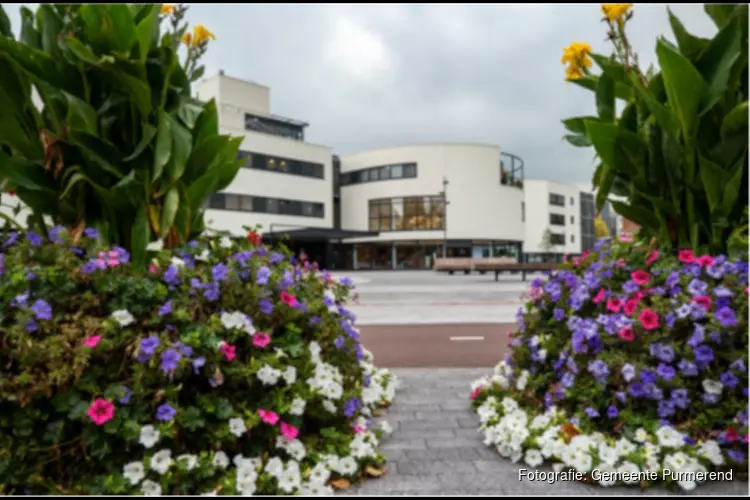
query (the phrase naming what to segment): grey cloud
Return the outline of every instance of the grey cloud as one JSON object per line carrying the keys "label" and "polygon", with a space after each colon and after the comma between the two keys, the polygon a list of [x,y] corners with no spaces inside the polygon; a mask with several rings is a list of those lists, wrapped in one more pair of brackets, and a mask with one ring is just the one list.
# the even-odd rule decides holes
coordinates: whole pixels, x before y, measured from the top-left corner
{"label": "grey cloud", "polygon": [[[575,40],[589,42],[596,52],[610,53],[598,5],[469,5],[297,5],[279,4],[233,5],[199,4],[191,6],[189,21],[204,24],[218,35],[206,58],[207,75],[222,69],[229,74],[271,86],[272,112],[309,122],[308,140],[330,146],[339,154],[380,147],[428,141],[462,141],[494,143],[526,160],[526,177],[585,183],[591,179],[593,151],[577,149],[562,142],[562,118],[595,113],[592,93],[563,82],[563,69],[559,62],[563,47]],[[654,48],[658,35],[672,37],[665,5],[635,5],[636,15],[628,33],[645,66],[655,61]],[[699,4],[671,6],[689,30],[702,36],[710,36],[716,31]],[[17,5],[5,4],[18,27]]]}

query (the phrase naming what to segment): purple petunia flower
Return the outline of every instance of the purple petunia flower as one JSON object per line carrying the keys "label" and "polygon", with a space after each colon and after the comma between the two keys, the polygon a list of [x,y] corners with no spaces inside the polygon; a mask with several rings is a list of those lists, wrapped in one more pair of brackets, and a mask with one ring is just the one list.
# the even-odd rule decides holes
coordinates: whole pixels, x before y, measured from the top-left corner
{"label": "purple petunia flower", "polygon": [[213,267],[211,272],[213,281],[216,282],[222,281],[226,279],[229,271],[227,267],[223,263],[219,263],[214,266]]}
{"label": "purple petunia flower", "polygon": [[739,449],[730,449],[726,450],[727,457],[728,455],[734,462],[741,463],[739,464],[744,463],[745,459],[745,455],[743,451]]}
{"label": "purple petunia flower", "polygon": [[743,373],[746,372],[746,367],[745,363],[743,359],[738,359],[731,363],[730,368],[731,369],[738,371]]}
{"label": "purple petunia flower", "polygon": [[656,382],[657,378],[657,377],[656,373],[652,370],[648,369],[645,369],[640,372],[640,379],[644,382],[648,384]]}
{"label": "purple petunia flower", "polygon": [[169,300],[162,305],[159,310],[158,313],[159,316],[164,316],[172,313],[172,302],[173,301]]}
{"label": "purple petunia flower", "polygon": [[566,372],[562,377],[561,382],[562,386],[566,388],[571,388],[575,383],[575,374],[574,374],[570,372]]}
{"label": "purple petunia flower", "polygon": [[175,286],[179,284],[180,282],[179,272],[179,268],[172,264],[167,267],[164,273],[163,278],[164,282],[170,285]]}
{"label": "purple petunia flower", "polygon": [[599,381],[605,381],[609,373],[609,368],[607,364],[602,360],[596,360],[589,363],[588,367],[588,371]]}
{"label": "purple petunia flower", "polygon": [[118,400],[120,404],[127,405],[130,401],[132,394],[132,393],[129,388],[125,387],[127,386],[122,386],[119,390],[119,396]]}
{"label": "purple petunia flower", "polygon": [[37,299],[31,307],[32,312],[34,313],[37,320],[52,320],[52,309],[49,303],[42,299]]}
{"label": "purple petunia flower", "polygon": [[618,398],[616,399],[622,403],[624,403],[626,402],[627,396],[625,392],[619,391],[615,393],[615,397]]}
{"label": "purple petunia flower", "polygon": [[160,344],[160,339],[155,336],[150,336],[150,337],[143,339],[140,344],[140,352],[149,356],[153,354]]}
{"label": "purple petunia flower", "polygon": [[259,309],[262,313],[267,315],[272,313],[274,306],[272,302],[266,299],[261,299],[259,302]]}
{"label": "purple petunia flower", "polygon": [[86,237],[91,239],[95,239],[99,238],[99,233],[97,229],[93,228],[86,228],[83,233]]}
{"label": "purple petunia flower", "polygon": [[646,396],[646,389],[645,385],[641,382],[633,382],[629,387],[628,391],[632,396],[637,398]]}
{"label": "purple petunia flower", "polygon": [[721,383],[726,387],[730,389],[736,388],[739,383],[738,378],[731,372],[728,371],[721,374],[720,379]]}
{"label": "purple petunia flower", "polygon": [[192,363],[194,373],[197,374],[199,373],[200,369],[204,366],[206,361],[205,357],[201,356],[191,360],[191,365]]}
{"label": "purple petunia flower", "polygon": [[587,416],[591,418],[600,418],[600,414],[596,409],[589,407],[584,410]]}
{"label": "purple petunia flower", "polygon": [[660,418],[664,418],[672,416],[675,414],[675,408],[673,402],[667,400],[659,401],[657,409],[657,414]]}
{"label": "purple petunia flower", "polygon": [[169,349],[163,353],[161,357],[161,368],[166,374],[174,370],[178,367],[178,363],[182,356],[179,352],[173,349]]}
{"label": "purple petunia flower", "polygon": [[343,335],[339,335],[334,341],[334,345],[339,349],[343,349],[346,347],[345,338]]}
{"label": "purple petunia flower", "polygon": [[612,419],[616,418],[619,414],[619,412],[618,408],[614,405],[610,405],[607,410],[607,414],[608,418]]}
{"label": "purple petunia flower", "polygon": [[211,302],[214,302],[220,299],[220,291],[219,284],[215,282],[204,284],[203,296]]}
{"label": "purple petunia flower", "polygon": [[157,408],[156,415],[157,419],[163,422],[167,422],[172,420],[176,416],[177,412],[169,403],[164,403]]}
{"label": "purple petunia flower", "polygon": [[714,359],[714,355],[713,351],[709,346],[705,345],[699,345],[693,349],[696,361],[700,363],[710,363]]}
{"label": "purple petunia flower", "polygon": [[43,241],[41,236],[33,232],[28,232],[26,236],[28,241],[30,242],[31,246],[36,247],[40,246],[41,245]]}
{"label": "purple petunia flower", "polygon": [[705,294],[708,289],[708,284],[698,279],[692,279],[688,285],[687,290],[690,295],[695,296],[705,295]]}
{"label": "purple petunia flower", "polygon": [[279,263],[283,261],[284,259],[284,255],[280,253],[276,252],[272,252],[269,258],[269,262],[274,265]]}
{"label": "purple petunia flower", "polygon": [[344,414],[347,418],[351,418],[355,415],[358,410],[362,408],[362,404],[359,399],[354,398],[349,400],[344,403]]}
{"label": "purple petunia flower", "polygon": [[723,326],[728,328],[738,326],[738,321],[735,312],[731,308],[727,307],[723,307],[715,313],[715,317],[719,322]]}
{"label": "purple petunia flower", "polygon": [[635,376],[636,375],[636,371],[634,366],[628,363],[623,366],[621,370],[621,373],[623,377],[626,382],[630,382]]}
{"label": "purple petunia flower", "polygon": [[267,266],[263,266],[258,269],[256,279],[256,284],[260,285],[264,285],[268,284],[268,282],[271,276],[271,271]]}
{"label": "purple petunia flower", "polygon": [[674,405],[678,408],[683,409],[687,409],[690,403],[687,390],[682,388],[671,390],[671,400]]}
{"label": "purple petunia flower", "polygon": [[676,371],[673,367],[669,365],[661,362],[657,368],[657,374],[662,378],[667,381],[671,381],[676,375]]}
{"label": "purple petunia flower", "polygon": [[678,367],[684,376],[689,377],[698,376],[698,371],[697,366],[693,363],[685,359],[683,359],[678,363]]}

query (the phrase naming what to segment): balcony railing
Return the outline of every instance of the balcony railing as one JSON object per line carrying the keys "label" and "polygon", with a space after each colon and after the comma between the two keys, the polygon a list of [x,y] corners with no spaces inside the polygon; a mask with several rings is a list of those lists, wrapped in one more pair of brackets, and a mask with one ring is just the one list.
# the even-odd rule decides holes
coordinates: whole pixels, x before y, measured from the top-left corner
{"label": "balcony railing", "polygon": [[523,188],[524,173],[524,162],[519,156],[505,152],[501,152],[500,171],[500,183],[503,185],[514,187],[521,189]]}

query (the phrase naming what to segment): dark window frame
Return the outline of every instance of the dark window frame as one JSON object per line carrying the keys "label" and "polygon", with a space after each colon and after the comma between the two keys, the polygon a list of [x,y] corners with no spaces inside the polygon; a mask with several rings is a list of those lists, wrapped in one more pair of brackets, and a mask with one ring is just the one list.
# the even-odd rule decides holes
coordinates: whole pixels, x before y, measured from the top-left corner
{"label": "dark window frame", "polygon": [[567,243],[566,242],[565,234],[555,233],[550,233],[550,244],[554,246],[563,246]]}
{"label": "dark window frame", "polygon": [[555,206],[565,207],[565,196],[563,195],[558,194],[554,193],[549,193],[549,204]]}
{"label": "dark window frame", "polygon": [[[219,193],[214,193],[209,199],[206,205],[208,209],[223,210],[246,213],[259,213],[292,216],[315,218],[325,218],[325,204],[320,202],[314,202],[302,200],[296,200],[281,198],[274,198],[231,193],[221,192]],[[235,200],[237,208],[227,208],[227,199]]]}
{"label": "dark window frame", "polygon": [[240,150],[237,155],[237,160],[246,159],[241,168],[245,168],[309,178],[320,179],[325,179],[325,168],[324,164],[265,154]]}
{"label": "dark window frame", "polygon": [[[342,173],[341,178],[341,187],[352,185],[390,180],[409,179],[417,177],[417,162],[409,162],[407,163],[397,163],[365,168]],[[396,169],[393,167],[401,167]]]}
{"label": "dark window frame", "polygon": [[549,224],[553,226],[565,226],[565,216],[562,214],[550,213],[549,216]]}

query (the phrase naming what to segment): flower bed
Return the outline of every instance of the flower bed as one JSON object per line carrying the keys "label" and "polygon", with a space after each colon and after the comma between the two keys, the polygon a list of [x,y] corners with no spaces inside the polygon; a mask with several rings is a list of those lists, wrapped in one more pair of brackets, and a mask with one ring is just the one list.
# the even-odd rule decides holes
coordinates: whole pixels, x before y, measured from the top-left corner
{"label": "flower bed", "polygon": [[748,356],[748,266],[746,261],[731,261],[724,257],[696,256],[690,251],[681,251],[677,257],[648,253],[628,245],[610,247],[601,240],[594,252],[559,268],[546,279],[533,282],[530,300],[517,314],[518,329],[510,335],[511,352],[492,374],[473,383],[471,397],[488,445],[496,448],[499,454],[516,462],[523,460],[532,468],[550,460],[557,471],[578,471],[578,478],[608,486],[621,483],[647,485],[666,482],[690,491],[705,475],[664,476],[663,472],[734,472],[747,472]]}
{"label": "flower bed", "polygon": [[75,246],[61,228],[52,228],[49,243],[33,233],[5,235],[0,244],[0,493],[75,494],[328,494],[366,475],[380,476],[384,459],[377,447],[383,431],[369,426],[376,409],[391,402],[398,382],[389,372],[375,368],[371,355],[361,346],[353,315],[344,307],[352,286],[324,275],[322,279],[307,265],[280,251],[269,250],[253,237],[237,246],[227,238],[196,242],[174,252],[158,251],[149,270],[134,266],[123,248],[99,249],[96,231],[89,229]]}

